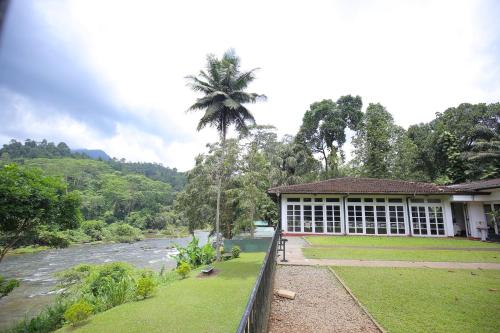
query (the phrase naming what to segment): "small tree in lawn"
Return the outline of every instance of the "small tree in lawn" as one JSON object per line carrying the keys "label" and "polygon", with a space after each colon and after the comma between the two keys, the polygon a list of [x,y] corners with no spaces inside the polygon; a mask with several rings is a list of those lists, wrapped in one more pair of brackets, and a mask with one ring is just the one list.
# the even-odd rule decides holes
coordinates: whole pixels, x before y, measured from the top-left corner
{"label": "small tree in lawn", "polygon": [[67,193],[65,184],[60,179],[56,178],[43,176],[39,169],[22,168],[15,164],[10,164],[0,168],[0,262],[10,249],[14,247],[18,241],[26,235],[37,231],[39,227],[44,226],[54,229],[64,229],[77,227],[81,219],[80,207],[80,196],[74,192]]}
{"label": "small tree in lawn", "polygon": [[[237,132],[248,132],[248,125],[256,124],[253,116],[243,104],[254,103],[260,99],[265,99],[265,96],[254,93],[249,93],[244,90],[255,78],[255,69],[248,71],[240,71],[240,59],[233,50],[227,50],[221,59],[211,55],[207,56],[206,70],[201,70],[197,76],[187,76],[188,85],[192,90],[203,94],[187,111],[194,111],[203,110],[204,114],[198,124],[197,131],[207,126],[215,127],[220,135],[221,147],[224,152],[227,133],[230,125],[234,125]],[[216,252],[217,260],[220,261],[220,208],[222,177],[219,171],[217,178],[217,192],[216,227]],[[222,169],[224,156],[222,156],[220,163]]]}

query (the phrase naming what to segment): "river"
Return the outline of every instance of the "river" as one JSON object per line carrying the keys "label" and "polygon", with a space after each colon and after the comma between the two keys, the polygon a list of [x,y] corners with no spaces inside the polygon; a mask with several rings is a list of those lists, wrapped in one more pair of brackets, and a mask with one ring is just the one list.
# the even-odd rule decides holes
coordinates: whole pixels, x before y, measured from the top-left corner
{"label": "river", "polygon": [[[31,254],[16,255],[8,256],[0,263],[0,274],[8,278],[20,279],[21,285],[10,294],[0,299],[0,332],[28,316],[33,316],[53,301],[57,293],[57,281],[53,274],[81,263],[98,264],[120,261],[129,263],[142,268],[147,268],[158,271],[164,266],[167,270],[175,267],[175,260],[169,256],[173,250],[168,248],[176,244],[184,246],[190,241],[191,237],[186,238],[174,238],[148,239],[130,244],[125,243],[89,244],[73,246],[63,249],[53,249]],[[195,232],[196,237],[200,239],[200,245],[204,245],[208,238],[208,232]]]}

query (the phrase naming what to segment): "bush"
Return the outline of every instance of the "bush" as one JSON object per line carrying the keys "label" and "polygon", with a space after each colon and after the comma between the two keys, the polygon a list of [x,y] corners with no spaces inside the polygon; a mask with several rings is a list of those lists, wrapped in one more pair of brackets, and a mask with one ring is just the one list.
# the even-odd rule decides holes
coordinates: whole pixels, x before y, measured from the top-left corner
{"label": "bush", "polygon": [[84,301],[80,301],[72,305],[66,310],[64,314],[64,318],[73,325],[75,325],[88,318],[92,314],[93,308],[90,304]]}
{"label": "bush", "polygon": [[136,284],[136,297],[142,299],[144,299],[152,295],[156,287],[155,281],[154,280],[152,276],[144,276],[140,278],[139,278]]}
{"label": "bush", "polygon": [[181,262],[178,266],[176,270],[176,271],[183,279],[187,277],[189,274],[191,270],[191,269],[190,265],[186,262]]}
{"label": "bush", "polygon": [[232,247],[231,252],[233,258],[239,258],[241,252],[241,248],[240,247],[235,245],[235,246]]}
{"label": "bush", "polygon": [[71,229],[69,230],[65,230],[58,233],[61,235],[71,243],[87,243],[93,240],[91,238],[82,231],[83,230],[77,229]]}
{"label": "bush", "polygon": [[47,333],[52,332],[63,326],[64,322],[64,312],[68,309],[69,303],[67,302],[59,301],[53,305],[48,307],[35,317],[30,319],[25,319],[12,328],[5,332],[12,333]]}
{"label": "bush", "polygon": [[214,260],[216,255],[215,250],[211,245],[207,243],[201,249],[201,264],[207,265],[212,263]]}
{"label": "bush", "polygon": [[113,240],[118,242],[129,243],[140,240],[144,237],[143,236],[141,230],[137,228],[131,226],[127,224],[120,224],[116,223],[110,225],[107,229],[109,232],[109,236],[110,240]]}
{"label": "bush", "polygon": [[5,279],[1,274],[0,277],[0,298],[7,295],[14,289],[20,285],[19,281],[15,279],[11,279],[9,280]]}
{"label": "bush", "polygon": [[54,231],[42,230],[38,235],[38,242],[40,245],[44,245],[52,247],[64,248],[69,246],[70,245],[70,241],[69,239],[65,237],[65,235],[60,232]]}
{"label": "bush", "polygon": [[90,237],[92,241],[99,241],[104,239],[105,237],[105,230],[106,226],[107,226],[105,222],[98,220],[90,220],[88,221],[84,221],[81,225],[81,229],[86,235]]}

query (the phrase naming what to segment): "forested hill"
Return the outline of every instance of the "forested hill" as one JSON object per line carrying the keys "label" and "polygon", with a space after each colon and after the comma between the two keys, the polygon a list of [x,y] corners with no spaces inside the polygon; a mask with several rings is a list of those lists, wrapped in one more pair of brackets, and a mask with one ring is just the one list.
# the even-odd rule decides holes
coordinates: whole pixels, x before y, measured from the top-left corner
{"label": "forested hill", "polygon": [[[62,142],[57,144],[44,140],[37,142],[34,140],[28,139],[23,143],[12,139],[9,144],[4,144],[0,151],[0,159],[4,162],[12,161],[23,164],[26,159],[42,158],[53,159],[67,158],[78,159],[89,159],[93,157],[87,153],[89,150],[83,149],[71,150],[66,143]],[[125,174],[141,174],[151,179],[170,184],[175,191],[179,191],[183,189],[186,183],[186,173],[178,172],[176,168],[171,168],[155,163],[131,162],[127,162],[123,159],[119,160],[115,159],[97,158],[97,160],[102,161],[112,168]],[[107,156],[103,151],[104,155]]]}

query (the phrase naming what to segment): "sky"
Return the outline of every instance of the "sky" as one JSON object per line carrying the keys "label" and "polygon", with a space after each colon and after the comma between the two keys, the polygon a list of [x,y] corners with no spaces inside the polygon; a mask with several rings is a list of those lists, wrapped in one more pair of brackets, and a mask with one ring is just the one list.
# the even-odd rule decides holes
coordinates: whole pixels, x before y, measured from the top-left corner
{"label": "sky", "polygon": [[195,130],[202,113],[185,113],[198,96],[186,86],[185,76],[195,74],[204,67],[207,53],[219,54],[232,47],[241,58],[243,69],[259,68],[256,79],[249,87],[249,91],[268,95],[268,101],[248,106],[259,124],[276,126],[279,134],[296,134],[304,113],[313,102],[349,94],[362,96],[365,110],[369,103],[382,103],[393,115],[396,123],[404,127],[433,119],[436,113],[461,103],[500,102],[500,1],[494,1],[237,1],[212,1],[12,0],[0,40],[0,145],[15,139],[63,141],[73,148],[102,149],[112,156],[130,161],[155,162],[184,171],[193,167],[195,155],[206,151],[206,143],[217,141],[216,129]]}

